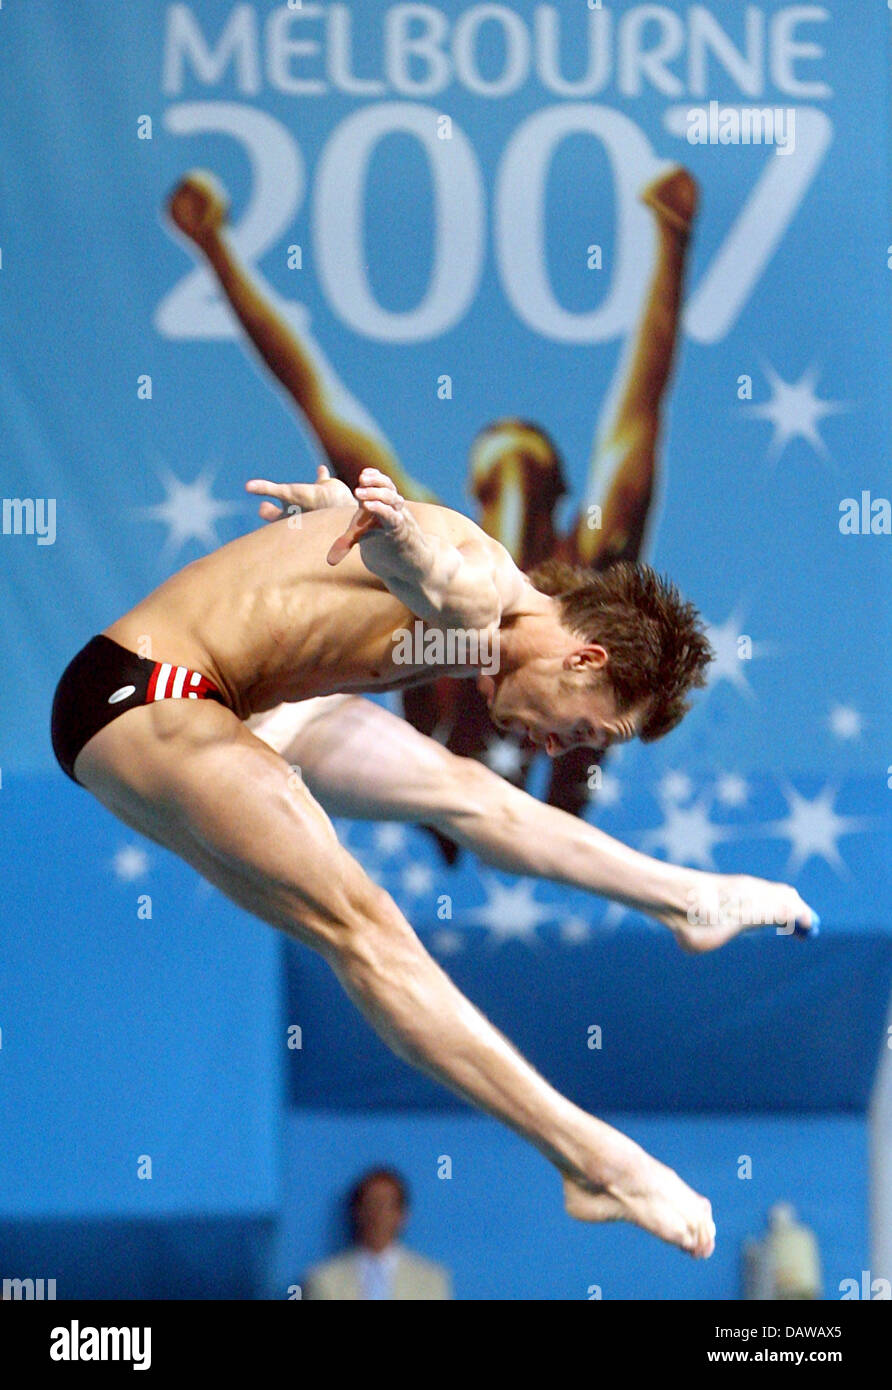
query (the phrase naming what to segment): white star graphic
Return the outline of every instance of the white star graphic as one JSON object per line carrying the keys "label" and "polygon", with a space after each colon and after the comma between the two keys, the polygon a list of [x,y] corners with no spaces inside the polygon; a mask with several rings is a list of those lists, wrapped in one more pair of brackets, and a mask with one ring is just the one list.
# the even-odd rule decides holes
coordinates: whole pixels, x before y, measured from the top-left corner
{"label": "white star graphic", "polygon": [[863,722],[862,717],[858,711],[852,707],[836,705],[832,709],[828,721],[829,727],[834,735],[841,740],[851,740],[859,738],[862,732]]}
{"label": "white star graphic", "polygon": [[662,804],[678,804],[689,801],[693,793],[693,785],[691,779],[686,773],[676,770],[667,770],[660,779],[657,790],[658,798]]}
{"label": "white star graphic", "polygon": [[721,680],[726,680],[754,701],[755,695],[746,678],[745,667],[749,660],[763,656],[768,649],[767,644],[753,642],[749,634],[742,630],[742,616],[736,611],[721,625],[707,623],[707,636],[715,654],[714,660],[707,669],[708,690],[713,691]]}
{"label": "white star graphic", "polygon": [[599,808],[608,808],[614,806],[620,801],[622,794],[622,786],[618,779],[608,772],[601,769],[601,784],[590,793],[591,798]]}
{"label": "white star graphic", "polygon": [[483,759],[489,768],[498,774],[509,779],[518,776],[521,771],[524,759],[522,751],[516,742],[507,738],[494,738],[489,742]]}
{"label": "white star graphic", "polygon": [[430,868],[424,864],[416,862],[406,866],[401,875],[401,887],[403,892],[412,897],[419,897],[431,891],[433,884],[433,875]]}
{"label": "white star graphic", "polygon": [[162,503],[139,509],[141,514],[166,526],[167,535],[162,552],[162,561],[171,558],[189,541],[196,540],[207,552],[221,544],[214,525],[219,518],[245,511],[244,504],[224,501],[213,497],[211,491],[215,475],[206,469],[191,483],[184,483],[165,467],[159,470],[166,497]]}
{"label": "white star graphic", "polygon": [[446,955],[456,954],[464,949],[464,943],[460,934],[456,931],[448,929],[439,929],[430,936],[430,944],[439,954]]}
{"label": "white star graphic", "polygon": [[829,454],[818,429],[819,423],[823,418],[853,409],[850,403],[825,400],[818,397],[815,390],[819,377],[818,368],[811,366],[796,383],[785,382],[769,363],[765,363],[764,369],[772,391],[771,399],[765,403],[748,405],[741,408],[749,415],[769,420],[774,425],[774,433],[767,455],[772,462],[777,462],[789,441],[799,438],[805,439],[820,456],[827,459]]}
{"label": "white star graphic", "polygon": [[796,874],[811,857],[821,858],[843,876],[849,876],[850,872],[839,852],[837,841],[844,836],[868,830],[873,827],[873,822],[867,818],[838,816],[834,806],[838,791],[828,784],[813,800],[808,800],[789,785],[783,791],[790,812],[786,818],[765,827],[766,833],[791,840],[791,852],[787,870],[788,875]]}
{"label": "white star graphic", "polygon": [[521,940],[532,946],[537,942],[536,928],[555,915],[553,911],[534,899],[535,882],[528,879],[521,879],[510,885],[504,884],[489,873],[482,878],[488,902],[466,914],[467,920],[486,926],[493,944],[500,944],[512,938]]}
{"label": "white star graphic", "polygon": [[715,870],[712,851],[715,845],[735,837],[735,832],[729,828],[716,825],[709,820],[707,798],[703,797],[690,808],[669,804],[664,805],[665,819],[662,827],[646,833],[642,841],[643,847],[650,849],[662,845],[670,862]]}
{"label": "white star graphic", "polygon": [[149,858],[145,850],[136,845],[128,845],[118,850],[113,859],[113,868],[117,878],[125,882],[131,882],[144,876],[148,872]]}
{"label": "white star graphic", "polygon": [[588,940],[592,934],[589,923],[579,916],[572,916],[565,919],[560,926],[560,937],[562,941],[570,945],[580,944]]}
{"label": "white star graphic", "polygon": [[402,825],[393,823],[385,823],[376,827],[374,837],[375,849],[384,856],[391,856],[401,853],[405,850],[407,837],[405,829]]}
{"label": "white star graphic", "polygon": [[624,904],[610,901],[599,923],[599,929],[603,933],[616,931],[627,917],[631,915],[631,909]]}
{"label": "white star graphic", "polygon": [[718,780],[716,790],[717,800],[723,805],[729,807],[739,807],[745,804],[749,798],[750,790],[747,782],[740,775],[728,773],[721,776]]}

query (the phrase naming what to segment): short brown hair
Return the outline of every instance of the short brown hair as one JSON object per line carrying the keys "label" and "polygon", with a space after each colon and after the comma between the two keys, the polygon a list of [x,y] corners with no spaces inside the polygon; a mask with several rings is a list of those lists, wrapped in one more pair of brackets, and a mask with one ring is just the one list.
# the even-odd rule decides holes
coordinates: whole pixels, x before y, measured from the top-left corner
{"label": "short brown hair", "polygon": [[355,1224],[356,1218],[360,1205],[367,1190],[375,1182],[382,1180],[389,1181],[397,1194],[400,1207],[404,1213],[409,1209],[409,1192],[407,1183],[400,1173],[391,1167],[381,1166],[366,1171],[354,1184],[347,1197],[347,1207],[351,1222]]}
{"label": "short brown hair", "polygon": [[550,560],[536,567],[528,576],[535,589],[558,599],[563,623],[587,642],[602,644],[609,653],[607,672],[621,714],[643,702],[649,702],[640,733],[643,742],[652,742],[675,728],[691,707],[685,697],[692,688],[706,686],[705,669],[715,656],[705,635],[702,619],[693,605],[683,600],[675,585],[646,565],[620,561],[602,570]]}

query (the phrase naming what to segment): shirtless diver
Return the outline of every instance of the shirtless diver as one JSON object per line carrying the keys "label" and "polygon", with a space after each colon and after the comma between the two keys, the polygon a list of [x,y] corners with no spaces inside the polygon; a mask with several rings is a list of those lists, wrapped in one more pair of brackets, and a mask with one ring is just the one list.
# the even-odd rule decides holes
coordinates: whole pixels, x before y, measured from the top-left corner
{"label": "shirtless diver", "polygon": [[[499,653],[486,670],[459,665],[437,673],[476,679],[494,720],[557,756],[571,748],[659,738],[680,722],[712,656],[696,611],[648,567],[619,564],[600,574],[550,563],[527,578],[503,548],[462,515],[435,505],[405,502],[389,479],[373,468],[363,471],[355,495],[321,468],[315,485],[280,485],[256,479],[247,490],[268,496],[260,515],[280,519],[186,566],[83,648],[61,677],[53,707],[53,745],[62,768],[130,827],[176,853],[241,907],[320,952],[375,1029],[397,1054],[531,1141],[561,1173],[568,1214],[585,1221],[628,1220],[699,1257],[713,1253],[715,1234],[710,1204],[640,1146],[558,1094],[456,988],[423,947],[397,906],[339,843],[325,810],[289,762],[297,748],[301,770],[333,812],[438,823],[491,864],[581,887],[636,907],[668,925],[686,951],[710,950],[751,926],[773,923],[809,935],[818,921],[794,888],[749,877],[699,873],[650,859],[553,807],[541,804],[473,760],[458,758],[361,696],[431,679],[431,666],[395,661],[398,640],[416,628],[481,636],[478,650]],[[303,704],[313,717],[294,721]]]}

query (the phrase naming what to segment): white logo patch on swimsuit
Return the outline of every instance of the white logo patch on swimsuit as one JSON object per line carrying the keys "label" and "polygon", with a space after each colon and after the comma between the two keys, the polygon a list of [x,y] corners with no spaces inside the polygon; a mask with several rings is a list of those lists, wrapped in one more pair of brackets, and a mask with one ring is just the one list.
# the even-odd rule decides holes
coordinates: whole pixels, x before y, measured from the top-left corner
{"label": "white logo patch on swimsuit", "polygon": [[111,695],[108,699],[108,704],[115,704],[127,698],[135,693],[136,687],[132,684],[120,688]]}

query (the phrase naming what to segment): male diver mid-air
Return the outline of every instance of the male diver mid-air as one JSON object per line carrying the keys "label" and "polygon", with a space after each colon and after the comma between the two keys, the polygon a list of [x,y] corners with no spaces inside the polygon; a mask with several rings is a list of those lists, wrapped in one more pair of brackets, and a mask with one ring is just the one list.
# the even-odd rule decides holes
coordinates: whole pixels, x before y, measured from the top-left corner
{"label": "male diver mid-air", "polygon": [[420,622],[425,630],[479,637],[463,649],[498,654],[484,669],[463,663],[442,671],[451,678],[474,678],[495,722],[524,734],[553,757],[580,746],[597,750],[637,736],[652,742],[679,724],[712,656],[697,611],[649,567],[622,562],[600,572],[551,561],[527,577],[501,545],[456,511],[403,499],[390,479],[376,469],[363,470],[355,494],[321,469],[316,484],[284,486],[257,480],[248,490],[277,498],[262,510],[283,519],[231,542],[182,569],[86,645],[62,675],[53,706],[53,744],[62,768],[127,824],[179,855],[238,905],[316,950],[328,961],[352,999],[395,1052],[533,1143],[561,1173],[567,1212],[587,1221],[628,1220],[699,1257],[711,1254],[716,1236],[709,1202],[632,1141],[557,1093],[457,989],[424,948],[399,908],[339,843],[325,809],[275,746],[279,707],[343,697],[306,726],[300,764],[330,802],[365,799],[366,813],[440,820],[457,838],[500,866],[582,886],[650,913],[670,927],[686,950],[709,950],[750,926],[778,923],[808,933],[816,919],[794,888],[753,878],[698,873],[649,859],[554,807],[543,805],[472,760],[458,758],[360,696],[431,679],[429,665],[394,660],[398,642]]}

